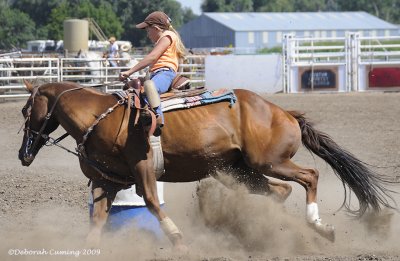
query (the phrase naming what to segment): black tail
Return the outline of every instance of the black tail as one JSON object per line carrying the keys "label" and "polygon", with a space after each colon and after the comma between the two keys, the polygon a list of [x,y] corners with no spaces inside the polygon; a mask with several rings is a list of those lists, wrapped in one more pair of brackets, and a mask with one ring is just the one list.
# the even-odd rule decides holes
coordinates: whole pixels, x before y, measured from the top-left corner
{"label": "black tail", "polygon": [[[315,129],[303,114],[293,111],[288,112],[297,120],[301,129],[302,137],[302,142],[305,147],[328,163],[333,168],[334,172],[341,180],[343,184],[345,192],[345,198],[342,207],[345,206],[350,212],[359,216],[363,215],[370,208],[375,211],[379,211],[382,206],[390,208],[394,208],[389,201],[395,205],[395,201],[390,194],[392,191],[385,188],[384,184],[396,183],[387,178],[383,177],[369,169],[366,164],[358,159],[349,152],[341,148],[326,134]],[[355,194],[359,202],[359,210],[353,210],[350,207],[350,192],[347,187]]]}

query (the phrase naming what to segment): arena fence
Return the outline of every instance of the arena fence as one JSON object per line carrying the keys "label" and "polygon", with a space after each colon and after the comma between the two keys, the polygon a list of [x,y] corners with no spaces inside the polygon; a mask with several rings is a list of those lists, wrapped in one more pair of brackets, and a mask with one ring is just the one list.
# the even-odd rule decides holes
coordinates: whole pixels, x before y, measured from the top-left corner
{"label": "arena fence", "polygon": [[[121,89],[123,85],[118,79],[120,71],[126,70],[142,59],[142,57],[113,59],[118,61],[118,67],[111,67],[106,59],[101,58],[97,59],[89,58],[15,58],[0,56],[0,98],[12,98],[25,97],[29,96],[24,87],[23,79],[39,83],[65,81],[71,81],[76,82],[84,86],[90,86],[99,88],[103,91],[108,92]],[[204,56],[188,56],[186,62],[180,65],[180,73],[191,80],[192,85],[204,85]],[[133,77],[145,76],[145,70],[134,74]]]}
{"label": "arena fence", "polygon": [[383,91],[392,90],[400,90],[400,36],[394,37],[385,36],[379,37],[365,37],[358,33],[347,33],[345,37],[323,38],[311,38],[297,37],[291,34],[284,35],[283,48],[283,80],[284,92],[291,93],[313,91],[338,91],[343,92],[356,91],[379,90]]}

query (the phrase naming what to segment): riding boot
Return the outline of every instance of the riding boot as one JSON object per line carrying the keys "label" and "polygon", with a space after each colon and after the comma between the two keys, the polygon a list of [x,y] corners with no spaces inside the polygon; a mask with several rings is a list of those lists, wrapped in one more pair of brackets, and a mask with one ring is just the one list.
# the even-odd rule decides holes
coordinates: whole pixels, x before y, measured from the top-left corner
{"label": "riding boot", "polygon": [[[142,122],[143,126],[145,126],[147,127],[152,125],[152,116],[150,110],[144,110],[140,111],[140,118]],[[162,117],[158,114],[156,114],[156,127],[154,131],[153,136],[157,137],[161,135],[161,129],[163,126]]]}
{"label": "riding boot", "polygon": [[162,117],[158,114],[156,114],[156,126],[155,130],[153,134],[153,136],[157,137],[161,135],[161,129],[163,126]]}
{"label": "riding boot", "polygon": [[140,118],[142,122],[143,126],[150,126],[152,123],[152,116],[150,111],[148,110],[141,110],[140,113]]}

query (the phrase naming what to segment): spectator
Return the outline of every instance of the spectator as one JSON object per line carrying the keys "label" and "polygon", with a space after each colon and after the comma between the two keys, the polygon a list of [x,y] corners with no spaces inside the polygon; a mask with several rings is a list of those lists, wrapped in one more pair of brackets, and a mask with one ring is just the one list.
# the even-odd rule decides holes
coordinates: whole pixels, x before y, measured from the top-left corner
{"label": "spectator", "polygon": [[117,62],[118,61],[113,59],[119,58],[119,48],[117,42],[116,44],[116,39],[113,35],[112,37],[110,37],[108,41],[109,41],[110,44],[108,48],[107,54],[107,58],[111,58],[111,60],[109,60],[109,62],[112,67],[116,67],[118,66]]}

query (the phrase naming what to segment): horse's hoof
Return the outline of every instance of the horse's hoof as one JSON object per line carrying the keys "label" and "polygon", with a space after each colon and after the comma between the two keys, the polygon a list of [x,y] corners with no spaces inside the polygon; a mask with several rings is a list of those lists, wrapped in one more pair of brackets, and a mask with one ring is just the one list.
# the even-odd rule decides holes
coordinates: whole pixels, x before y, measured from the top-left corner
{"label": "horse's hoof", "polygon": [[85,243],[85,248],[88,249],[95,249],[99,248],[100,242],[100,240],[98,239],[87,239]]}
{"label": "horse's hoof", "polygon": [[189,249],[186,245],[182,244],[177,244],[179,245],[175,245],[173,248],[174,253],[175,253],[179,255],[187,255],[189,253]]}
{"label": "horse's hoof", "polygon": [[315,229],[320,235],[329,240],[332,242],[336,241],[335,240],[335,230],[333,225],[327,224],[317,223],[315,223],[313,224]]}
{"label": "horse's hoof", "polygon": [[97,248],[99,247],[101,239],[100,232],[94,230],[90,232],[86,238],[85,247],[88,248],[92,249]]}

